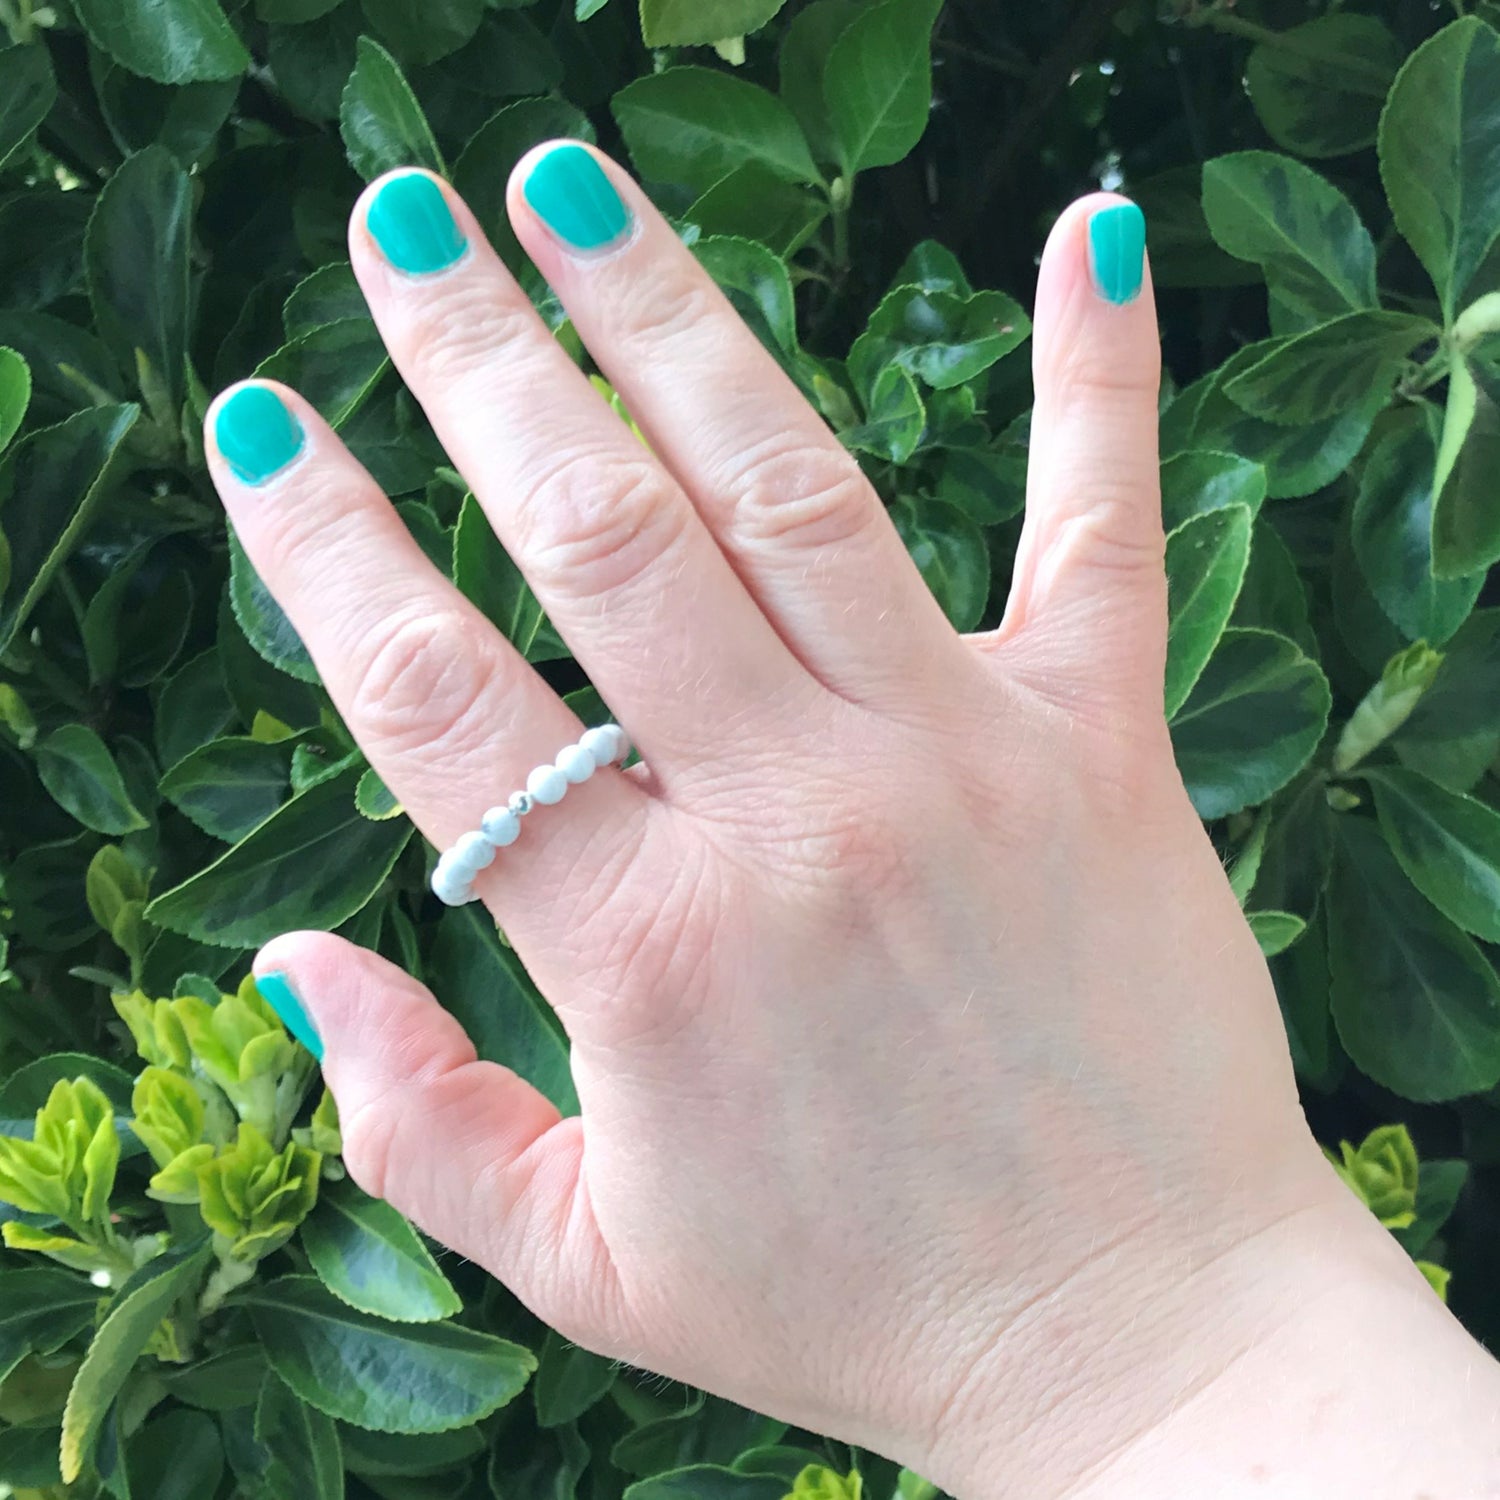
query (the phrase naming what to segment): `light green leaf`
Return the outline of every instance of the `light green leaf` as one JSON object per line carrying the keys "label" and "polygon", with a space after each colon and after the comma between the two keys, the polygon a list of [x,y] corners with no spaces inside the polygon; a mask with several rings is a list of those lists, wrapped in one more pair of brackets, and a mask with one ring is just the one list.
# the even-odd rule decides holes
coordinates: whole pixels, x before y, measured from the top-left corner
{"label": "light green leaf", "polygon": [[409,66],[431,64],[457,50],[473,38],[485,16],[486,0],[422,0],[421,5],[413,5],[410,0],[360,0],[362,10],[370,26],[393,55]]}
{"label": "light green leaf", "polygon": [[466,1426],[515,1399],[536,1367],[535,1357],[523,1346],[452,1323],[394,1324],[370,1317],[334,1299],[314,1277],[291,1276],[256,1284],[241,1296],[276,1373],[308,1404],[342,1421],[384,1432],[430,1433]]}
{"label": "light green leaf", "polygon": [[856,0],[815,0],[794,16],[783,33],[778,58],[780,96],[797,118],[818,161],[833,161],[838,158],[822,83],[830,51],[839,36],[862,11]]}
{"label": "light green leaf", "polygon": [[290,746],[284,742],[275,744],[238,736],[217,739],[189,753],[161,777],[160,790],[163,796],[212,837],[231,843],[239,841],[273,813],[288,796],[290,783]]}
{"label": "light green leaf", "polygon": [[132,803],[112,754],[94,730],[77,723],[60,726],[36,746],[37,771],[50,794],[74,818],[88,828],[104,834],[119,835],[150,826]]}
{"label": "light green leaf", "polygon": [[820,178],[796,119],[779,99],[754,84],[724,72],[696,66],[682,66],[634,80],[614,96],[611,107],[639,173],[650,182],[679,183],[700,195],[733,169],[754,161],[775,176],[794,182],[815,182]]}
{"label": "light green leaf", "polygon": [[1371,784],[1381,828],[1399,864],[1419,891],[1455,924],[1490,943],[1500,943],[1500,814],[1476,798],[1443,789],[1421,775],[1393,766],[1365,772]]}
{"label": "light green leaf", "polygon": [[164,1253],[133,1274],[117,1292],[75,1376],[64,1411],[61,1442],[61,1466],[65,1483],[76,1481],[90,1456],[107,1412],[129,1378],[135,1362],[174,1303],[197,1285],[209,1258],[210,1242],[206,1239],[199,1243]]}
{"label": "light green leaf", "polygon": [[1336,857],[1328,896],[1331,1008],[1343,1045],[1356,1065],[1371,1078],[1405,1098],[1420,1102],[1438,1102],[1490,1089],[1500,1080],[1500,979],[1471,938],[1430,906],[1408,881],[1373,822],[1347,814],[1337,819]]}
{"label": "light green leaf", "polygon": [[1320,669],[1289,640],[1267,631],[1229,628],[1187,699],[1170,724],[1178,766],[1200,818],[1217,818],[1263,802],[1294,777],[1314,752],[1324,732],[1331,704],[1330,688]]}
{"label": "light green leaf", "polygon": [[254,1435],[271,1456],[265,1480],[270,1500],[342,1500],[345,1492],[343,1459],[337,1427],[330,1417],[304,1402],[276,1375],[266,1375],[255,1410]]}
{"label": "light green leaf", "polygon": [[785,1481],[773,1475],[744,1475],[713,1465],[694,1465],[689,1467],[652,1476],[630,1485],[624,1492],[624,1500],[788,1500]]}
{"label": "light green leaf", "polygon": [[1393,86],[1381,122],[1379,140],[1381,175],[1396,224],[1428,271],[1449,320],[1460,305],[1471,281],[1500,232],[1500,35],[1476,17],[1464,17],[1428,40],[1407,59]]}
{"label": "light green leaf", "polygon": [[545,616],[539,601],[497,538],[477,500],[469,493],[464,499],[453,535],[453,579],[458,587],[532,663],[566,658],[571,654]]}
{"label": "light green leaf", "polygon": [[1246,78],[1252,102],[1268,134],[1281,148],[1303,157],[1341,156],[1371,145],[1376,139],[1382,108],[1402,58],[1402,50],[1384,22],[1368,16],[1340,12],[1322,16],[1281,32],[1254,47],[1247,63]]}
{"label": "light green leaf", "polygon": [[1166,569],[1169,593],[1169,623],[1165,689],[1165,711],[1169,719],[1181,708],[1212,655],[1230,619],[1247,568],[1251,544],[1252,514],[1246,506],[1235,504],[1191,517],[1170,533],[1166,542]]}
{"label": "light green leaf", "polygon": [[0,1279],[0,1380],[29,1353],[51,1354],[92,1323],[100,1293],[82,1276],[44,1266],[9,1267]]}
{"label": "light green leaf", "polygon": [[464,1305],[410,1224],[386,1202],[369,1197],[348,1180],[324,1187],[314,1213],[303,1223],[300,1242],[321,1282],[342,1301],[373,1316],[397,1322],[429,1322],[451,1317]]}
{"label": "light green leaf", "polygon": [[163,84],[184,84],[194,81],[238,78],[248,67],[251,59],[215,0],[74,0],[73,7],[91,42],[125,68]]}
{"label": "light green leaf", "polygon": [[18,153],[26,147],[36,129],[55,103],[57,91],[48,49],[40,42],[0,48],[0,170],[4,169]]}
{"label": "light green leaf", "polygon": [[898,162],[912,150],[924,132],[931,107],[930,36],[942,0],[883,0],[864,9],[839,33],[829,52],[823,78],[823,92],[837,156],[845,175]]}
{"label": "light green leaf", "polygon": [[399,166],[420,166],[441,174],[447,171],[432,131],[402,71],[390,54],[373,39],[363,36],[359,39],[356,65],[344,89],[340,109],[340,129],[350,164],[367,182]]}
{"label": "light green leaf", "polygon": [[[26,360],[15,350],[0,345],[0,450],[6,448],[20,426],[30,402],[32,385],[30,370]],[[0,595],[4,590],[4,579],[0,577]]]}
{"label": "light green leaf", "polygon": [[785,4],[785,0],[640,0],[639,6],[642,37],[648,47],[707,45],[755,31],[772,19]]}
{"label": "light green leaf", "polygon": [[1432,511],[1432,552],[1434,573],[1441,578],[1454,578],[1479,571],[1500,559],[1500,504],[1496,504],[1494,475],[1500,471],[1500,372],[1455,354],[1451,363],[1448,402],[1438,454],[1434,487],[1437,498]]}
{"label": "light green leaf", "polygon": [[969,631],[977,625],[988,601],[991,579],[991,561],[983,533],[976,524],[956,508],[940,501],[919,496],[900,497],[891,508],[891,515],[913,561],[956,630]]}
{"label": "light green leaf", "polygon": [[880,370],[894,362],[934,389],[948,389],[972,380],[1027,339],[1032,324],[1016,302],[1002,293],[986,291],[965,296],[911,286],[898,288],[883,299],[849,353],[849,372],[860,390],[871,389]]}
{"label": "light green leaf", "polygon": [[1335,773],[1347,773],[1395,733],[1412,713],[1433,681],[1442,661],[1442,655],[1434,651],[1422,640],[1394,654],[1385,664],[1379,679],[1356,706],[1344,728],[1334,749],[1332,764]]}
{"label": "light green leaf", "polygon": [[615,1361],[581,1348],[549,1328],[544,1340],[532,1389],[538,1425],[544,1428],[557,1427],[575,1420],[604,1397],[615,1382],[618,1371]]}
{"label": "light green leaf", "polygon": [[1248,413],[1274,423],[1301,426],[1329,419],[1368,402],[1376,390],[1388,396],[1408,356],[1419,343],[1439,336],[1440,330],[1424,318],[1400,312],[1368,310],[1344,314],[1287,340],[1271,340],[1264,356],[1225,382],[1224,392]]}
{"label": "light green leaf", "polygon": [[1235,505],[1243,505],[1255,516],[1266,496],[1267,480],[1263,465],[1234,454],[1213,452],[1184,452],[1169,458],[1161,465],[1162,510],[1165,529],[1170,532],[1191,517]]}
{"label": "light green leaf", "polygon": [[1247,921],[1265,957],[1271,957],[1283,952],[1297,941],[1305,931],[1307,924],[1304,919],[1294,914],[1277,911],[1267,910],[1246,913]]}
{"label": "light green leaf", "polygon": [[382,821],[402,815],[404,808],[373,768],[367,768],[361,776],[357,785],[355,799],[356,806],[362,815],[375,821]]}
{"label": "light green leaf", "polygon": [[333,929],[362,909],[382,885],[413,831],[407,821],[372,822],[361,815],[352,802],[362,767],[353,766],[318,782],[283,805],[272,817],[210,865],[153,901],[145,912],[148,920],[207,944],[252,948],[291,928]]}
{"label": "light green leaf", "polygon": [[1351,540],[1362,572],[1381,608],[1409,640],[1424,639],[1437,646],[1446,641],[1467,618],[1485,581],[1483,571],[1455,580],[1434,577],[1432,561],[1432,499],[1436,452],[1428,423],[1415,411],[1381,439],[1365,463],[1352,515]]}
{"label": "light green leaf", "polygon": [[1203,205],[1214,240],[1232,256],[1261,265],[1271,293],[1273,331],[1285,334],[1307,329],[1349,311],[1377,307],[1374,244],[1355,210],[1343,194],[1315,172],[1292,159],[1269,152],[1252,151],[1228,154],[1209,161],[1203,169]]}

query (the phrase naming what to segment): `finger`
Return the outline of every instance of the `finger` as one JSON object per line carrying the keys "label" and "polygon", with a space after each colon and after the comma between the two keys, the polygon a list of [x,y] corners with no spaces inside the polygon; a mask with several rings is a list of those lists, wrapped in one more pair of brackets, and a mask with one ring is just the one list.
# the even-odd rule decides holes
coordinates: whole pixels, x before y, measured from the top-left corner
{"label": "finger", "polygon": [[953,652],[954,632],[911,560],[883,505],[860,469],[628,174],[585,145],[553,142],[526,155],[512,174],[507,202],[517,235],[567,309],[579,333],[656,452],[694,500],[735,567],[792,651],[830,689],[860,700],[909,701],[915,686],[931,681],[936,652]]}
{"label": "finger", "polygon": [[1160,347],[1140,210],[1120,197],[1096,193],[1066,210],[1049,238],[1040,270],[1034,333],[1035,406],[1032,418],[1026,515],[1007,612],[995,639],[1017,662],[1035,664],[1046,682],[1077,700],[1160,717],[1166,634],[1166,604],[1157,441]]}
{"label": "finger", "polygon": [[387,1200],[430,1235],[494,1273],[551,1326],[598,1336],[616,1302],[608,1255],[599,1237],[580,1172],[584,1140],[580,1118],[566,1118],[534,1087],[505,1066],[479,1059],[464,1030],[421,984],[387,960],[331,934],[299,932],[274,939],[254,962],[257,985],[294,1033],[312,1043],[338,1107],[344,1162],[365,1192]]}
{"label": "finger", "polygon": [[[378,487],[312,407],[293,391],[266,381],[232,387],[212,403],[205,427],[209,469],[248,556],[306,645],[328,691],[377,772],[435,846],[444,848],[479,824],[484,813],[583,731],[577,718],[516,651],[426,557]],[[644,794],[634,781],[609,772],[570,789],[569,798],[589,805],[550,819],[546,839],[523,838],[484,873],[476,887],[488,899],[504,902],[508,927],[535,930],[534,917],[558,922],[558,883],[575,882],[580,890],[621,852],[637,846]],[[521,893],[548,890],[547,900],[521,899]]]}
{"label": "finger", "polygon": [[678,486],[602,399],[552,337],[461,201],[432,175],[408,171],[385,178],[369,187],[353,215],[350,239],[354,267],[391,355],[504,543],[559,629],[658,774],[699,761],[717,749],[726,721],[761,728],[798,684],[814,687],[777,637]]}

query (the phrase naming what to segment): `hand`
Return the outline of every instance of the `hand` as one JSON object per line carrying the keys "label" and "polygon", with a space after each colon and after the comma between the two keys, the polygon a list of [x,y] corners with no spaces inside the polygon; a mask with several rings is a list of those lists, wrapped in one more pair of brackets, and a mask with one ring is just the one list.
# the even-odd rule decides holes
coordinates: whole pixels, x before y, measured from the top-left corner
{"label": "hand", "polygon": [[[319,1034],[355,1180],[497,1276],[565,1337],[805,1426],[879,1449],[966,1493],[1060,1496],[1105,1472],[1123,1473],[1322,1277],[1360,1273],[1411,1301],[1421,1280],[1327,1167],[1303,1124],[1268,972],[1177,775],[1161,708],[1166,619],[1155,435],[1160,352],[1132,209],[1103,194],[1073,205],[1049,239],[1036,303],[1036,409],[1024,536],[1005,622],[996,632],[961,639],[938,610],[867,480],[631,181],[601,156],[567,146],[539,149],[519,165],[508,198],[514,228],[650,443],[643,448],[554,341],[452,190],[414,172],[372,185],[352,215],[352,263],[391,355],[510,554],[636,744],[644,764],[601,773],[531,819],[476,886],[566,1027],[582,1116],[565,1119],[529,1083],[486,1061],[427,991],[394,967],[327,934],[289,934],[260,953],[256,972],[283,974]],[[265,385],[219,398],[208,419],[212,471],[248,554],[294,623],[368,758],[435,846],[445,848],[582,729],[557,696],[424,557],[378,489],[304,400]]]}

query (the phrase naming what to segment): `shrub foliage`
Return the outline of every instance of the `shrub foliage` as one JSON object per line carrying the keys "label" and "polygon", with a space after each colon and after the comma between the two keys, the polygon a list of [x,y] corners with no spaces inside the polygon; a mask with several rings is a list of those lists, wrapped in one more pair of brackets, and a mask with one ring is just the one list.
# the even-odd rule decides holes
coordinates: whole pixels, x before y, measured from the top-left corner
{"label": "shrub foliage", "polygon": [[255,945],[292,926],[337,929],[419,974],[493,1056],[574,1111],[564,1038],[502,936],[472,909],[442,910],[425,890],[432,857],[332,710],[308,655],[227,530],[204,471],[199,425],[211,390],[254,371],[305,391],[382,483],[418,542],[592,721],[606,713],[394,376],[345,260],[344,221],[363,178],[412,162],[451,176],[561,339],[587,358],[503,219],[506,174],[530,144],[559,134],[597,141],[631,163],[735,305],[870,474],[936,597],[963,631],[999,620],[1021,520],[1030,400],[1026,303],[1047,222],[1079,190],[1120,185],[1147,208],[1169,369],[1160,418],[1172,633],[1164,703],[1182,772],[1272,968],[1309,1114],[1338,1169],[1481,1336],[1500,1333],[1493,1264],[1500,1247],[1500,614],[1489,581],[1500,531],[1500,5],[1391,0],[1091,0],[1021,8],[958,0],[300,0],[0,0],[0,544],[0,1217],[0,1482],[26,1495],[334,1500],[511,1497],[917,1500],[936,1491],[885,1460],[571,1348],[475,1267],[448,1258],[342,1172],[338,1120],[313,1064],[244,978]]}

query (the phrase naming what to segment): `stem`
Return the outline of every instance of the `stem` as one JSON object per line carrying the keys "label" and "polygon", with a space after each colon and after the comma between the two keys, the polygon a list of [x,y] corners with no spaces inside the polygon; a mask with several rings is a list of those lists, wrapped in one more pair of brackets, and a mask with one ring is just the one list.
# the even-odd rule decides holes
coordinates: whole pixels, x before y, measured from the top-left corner
{"label": "stem", "polygon": [[834,179],[829,192],[829,198],[833,228],[833,257],[836,276],[841,277],[850,267],[849,217],[852,200],[853,179],[840,176]]}
{"label": "stem", "polygon": [[1207,27],[1222,34],[1235,35],[1274,46],[1280,46],[1288,50],[1297,50],[1294,45],[1286,42],[1280,33],[1236,14],[1217,9],[1204,9],[1187,18],[1187,25],[1197,27]]}
{"label": "stem", "polygon": [[1015,61],[951,40],[940,38],[934,43],[938,50],[1011,78],[1024,79],[1030,77],[1031,67],[1027,61]]}
{"label": "stem", "polygon": [[22,45],[30,43],[35,39],[35,26],[32,13],[32,0],[0,0],[0,20],[5,26],[13,43]]}

